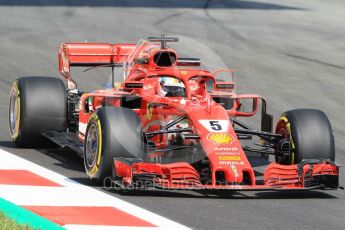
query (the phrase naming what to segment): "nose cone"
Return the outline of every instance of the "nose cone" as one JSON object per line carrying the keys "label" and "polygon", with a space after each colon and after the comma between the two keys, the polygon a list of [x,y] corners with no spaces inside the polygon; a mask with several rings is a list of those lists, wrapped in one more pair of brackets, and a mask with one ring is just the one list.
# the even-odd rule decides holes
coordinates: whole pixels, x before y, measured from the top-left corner
{"label": "nose cone", "polygon": [[255,182],[254,172],[244,153],[242,149],[229,144],[230,145],[223,145],[223,147],[215,147],[214,151],[208,153],[208,157],[211,165],[212,171],[212,177],[213,183],[219,182],[234,183],[239,184],[245,181],[250,181],[250,184],[256,183]]}
{"label": "nose cone", "polygon": [[199,110],[195,110],[189,115],[198,131],[202,145],[210,163],[212,171],[212,182],[214,185],[219,182],[233,183],[240,184],[247,180],[251,185],[255,185],[255,179],[254,172],[243,150],[231,123],[229,119],[229,116],[223,107],[215,105],[210,111],[200,108]]}
{"label": "nose cone", "polygon": [[243,182],[243,173],[242,168],[232,164],[229,165],[216,167],[213,171],[214,177],[214,182],[218,184],[218,183],[233,184],[241,184],[239,183]]}

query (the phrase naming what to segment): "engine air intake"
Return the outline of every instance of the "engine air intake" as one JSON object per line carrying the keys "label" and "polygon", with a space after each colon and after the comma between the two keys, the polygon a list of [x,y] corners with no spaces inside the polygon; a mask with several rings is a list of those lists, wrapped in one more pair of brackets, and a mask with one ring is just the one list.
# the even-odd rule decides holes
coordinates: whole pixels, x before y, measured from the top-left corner
{"label": "engine air intake", "polygon": [[174,52],[166,51],[160,51],[155,54],[154,55],[154,62],[157,66],[162,67],[169,67],[173,65],[176,61],[176,54]]}

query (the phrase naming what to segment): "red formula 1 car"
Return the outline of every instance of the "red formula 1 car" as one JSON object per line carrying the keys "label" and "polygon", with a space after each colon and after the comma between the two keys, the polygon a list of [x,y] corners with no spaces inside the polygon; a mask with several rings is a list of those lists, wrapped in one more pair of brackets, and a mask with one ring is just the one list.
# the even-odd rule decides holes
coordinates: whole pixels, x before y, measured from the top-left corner
{"label": "red formula 1 car", "polygon": [[[239,95],[235,93],[235,83],[231,81],[217,81],[215,75],[220,72],[234,72],[230,70],[219,70],[215,74],[200,68],[200,58],[180,58],[176,52],[166,45],[170,42],[178,42],[178,37],[151,37],[136,44],[72,43],[61,44],[58,55],[59,71],[66,80],[66,85],[59,79],[47,77],[28,77],[20,78],[14,82],[11,91],[9,115],[11,138],[20,147],[39,145],[48,138],[62,147],[68,147],[83,155],[86,172],[93,181],[100,182],[109,177],[118,186],[125,189],[132,188],[146,189],[150,188],[171,189],[287,190],[322,189],[337,189],[339,181],[339,167],[334,163],[335,157],[334,139],[330,122],[324,113],[318,110],[308,109],[291,110],[282,114],[274,131],[272,116],[266,113],[266,101],[258,95],[252,94]],[[71,77],[70,66],[107,66],[112,68],[112,83],[110,88],[88,92],[81,91]],[[243,123],[244,118],[251,117],[258,113],[261,117],[261,130],[256,130]],[[115,82],[114,67],[123,67],[124,81],[121,83]],[[240,143],[258,139],[257,147],[249,147]],[[269,155],[275,155],[275,162],[267,162]],[[262,172],[257,171],[256,166],[266,165]],[[244,102],[251,105],[243,109]]]}

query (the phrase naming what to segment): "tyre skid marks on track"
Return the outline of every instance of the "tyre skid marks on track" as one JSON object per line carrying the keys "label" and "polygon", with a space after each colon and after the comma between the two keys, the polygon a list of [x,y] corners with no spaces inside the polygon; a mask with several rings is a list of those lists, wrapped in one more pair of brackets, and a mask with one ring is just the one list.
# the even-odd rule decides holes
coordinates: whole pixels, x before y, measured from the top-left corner
{"label": "tyre skid marks on track", "polygon": [[[0,185],[0,193],[3,198],[18,205],[27,206],[50,206],[61,207],[65,206],[72,207],[77,207],[82,210],[83,208],[94,207],[113,208],[115,211],[118,210],[124,215],[138,220],[138,223],[148,223],[144,226],[135,226],[135,229],[188,229],[187,227],[134,205],[120,199],[104,193],[93,188],[82,185],[70,179],[27,160],[21,158],[10,153],[0,149],[1,160],[0,165],[0,170],[25,170],[61,185],[61,187],[20,185],[12,185],[4,184]],[[92,229],[133,229],[133,225],[126,226],[126,222],[121,226],[92,225]],[[80,223],[63,223],[67,229],[90,229],[90,226],[81,221]]]}

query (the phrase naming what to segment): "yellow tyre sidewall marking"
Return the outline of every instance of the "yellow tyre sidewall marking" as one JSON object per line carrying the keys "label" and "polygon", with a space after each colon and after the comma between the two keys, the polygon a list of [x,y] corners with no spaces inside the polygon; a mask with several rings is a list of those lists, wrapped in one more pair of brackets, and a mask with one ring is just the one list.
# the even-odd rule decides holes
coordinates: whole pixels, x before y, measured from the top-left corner
{"label": "yellow tyre sidewall marking", "polygon": [[16,126],[14,131],[16,131],[13,134],[11,130],[10,134],[12,139],[13,140],[15,141],[19,135],[20,125],[20,93],[18,87],[18,81],[15,81],[12,86],[11,93],[11,94],[14,93],[16,95],[17,99],[17,111]]}
{"label": "yellow tyre sidewall marking", "polygon": [[280,120],[284,121],[286,124],[286,128],[288,132],[290,137],[288,138],[290,138],[291,150],[291,155],[290,164],[294,164],[295,156],[295,151],[294,153],[295,147],[292,137],[291,126],[291,125],[288,119],[285,115],[284,113],[280,118]]}
{"label": "yellow tyre sidewall marking", "polygon": [[100,120],[97,120],[98,128],[98,139],[99,143],[98,148],[98,153],[97,164],[99,167],[101,159],[102,145],[102,133]]}
{"label": "yellow tyre sidewall marking", "polygon": [[98,172],[100,163],[101,162],[102,144],[102,130],[100,121],[97,114],[95,113],[91,116],[90,121],[93,119],[96,122],[98,131],[98,144],[97,159],[96,164],[88,171],[88,175],[91,177],[94,177],[97,172]]}

